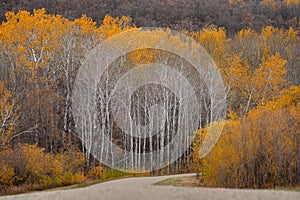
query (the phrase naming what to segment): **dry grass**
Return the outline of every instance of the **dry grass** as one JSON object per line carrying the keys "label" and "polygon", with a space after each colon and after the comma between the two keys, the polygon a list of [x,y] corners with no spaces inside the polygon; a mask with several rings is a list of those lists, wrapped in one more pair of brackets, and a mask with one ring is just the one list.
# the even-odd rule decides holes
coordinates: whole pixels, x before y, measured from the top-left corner
{"label": "dry grass", "polygon": [[195,187],[200,186],[200,184],[196,178],[195,176],[184,176],[186,177],[182,177],[170,178],[157,183],[154,185],[165,185],[178,186],[191,187]]}
{"label": "dry grass", "polygon": [[[190,187],[213,187],[209,185],[206,185],[198,180],[197,180],[195,176],[185,176],[187,177],[182,177],[170,178],[157,183],[154,185],[166,185],[173,186]],[[279,187],[273,188],[276,190],[294,191],[300,192],[300,186],[296,187]]]}

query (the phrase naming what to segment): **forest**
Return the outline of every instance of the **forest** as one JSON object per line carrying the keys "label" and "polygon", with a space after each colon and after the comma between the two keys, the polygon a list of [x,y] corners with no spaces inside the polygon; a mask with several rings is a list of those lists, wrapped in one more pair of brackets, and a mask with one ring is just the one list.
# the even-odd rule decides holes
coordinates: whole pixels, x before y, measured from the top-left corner
{"label": "forest", "polygon": [[[202,180],[204,186],[238,188],[262,188],[291,187],[300,185],[300,20],[300,0],[277,1],[267,0],[258,1],[248,0],[178,0],[122,1],[115,0],[111,1],[49,0],[45,1],[35,0],[1,1],[0,12],[1,23],[0,28],[0,195],[9,194],[69,185],[113,176],[130,175],[135,176],[144,175],[171,174],[200,171],[203,175]],[[205,108],[201,114],[208,116],[192,134],[195,139],[185,138],[189,148],[181,152],[177,159],[167,165],[162,164],[171,158],[159,155],[160,169],[152,169],[149,173],[142,170],[147,158],[134,156],[134,152],[144,153],[163,146],[169,141],[173,131],[181,130],[179,124],[170,129],[168,125],[162,133],[151,141],[124,135],[110,120],[103,120],[100,127],[104,134],[108,132],[113,143],[132,152],[130,164],[126,163],[127,172],[115,171],[97,158],[88,147],[86,138],[91,136],[88,131],[78,132],[72,104],[74,87],[78,75],[87,55],[98,45],[119,34],[129,31],[135,32],[140,27],[160,27],[173,29],[194,39],[204,48],[214,61],[225,85],[227,109],[225,119],[215,122],[209,116],[212,111],[211,102],[201,101]],[[131,113],[134,119],[145,119],[144,124],[148,123],[146,110],[154,103],[146,97],[156,96],[153,101],[162,102],[169,112],[164,112],[171,124],[178,119],[177,98],[163,88],[150,86],[139,91],[148,93],[142,100],[137,92],[130,98],[135,98]],[[129,60],[124,66],[136,66],[153,62],[161,62],[160,57],[167,54],[147,49],[140,49],[123,56]],[[221,135],[216,145],[206,157],[199,157],[203,142],[210,129],[223,127]],[[112,154],[112,147],[104,145],[103,155],[107,157]],[[201,87],[201,80],[189,79],[197,87]],[[102,115],[112,108],[99,106]],[[106,70],[114,76],[116,71]],[[129,121],[124,117],[124,123]]]}
{"label": "forest", "polygon": [[174,30],[180,31],[186,29],[190,31],[194,31],[212,25],[219,27],[225,27],[227,34],[233,35],[242,29],[250,28],[256,31],[260,31],[265,26],[270,26],[287,28],[291,27],[295,28],[299,28],[299,16],[300,11],[299,6],[295,6],[300,2],[297,0],[200,0],[102,0],[91,0],[87,1],[77,0],[3,0],[0,9],[0,21],[5,20],[5,15],[6,11],[11,11],[26,10],[31,12],[35,9],[45,8],[50,14],[58,14],[71,20],[79,18],[84,14],[91,18],[99,25],[102,23],[104,17],[108,14],[113,17],[130,16],[134,24],[139,27],[168,27]]}

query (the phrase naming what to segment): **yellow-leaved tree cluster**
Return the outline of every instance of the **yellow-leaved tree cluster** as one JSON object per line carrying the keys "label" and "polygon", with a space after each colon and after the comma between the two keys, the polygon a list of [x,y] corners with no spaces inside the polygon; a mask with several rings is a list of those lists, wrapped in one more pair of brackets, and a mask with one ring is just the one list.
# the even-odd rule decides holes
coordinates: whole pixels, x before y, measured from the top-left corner
{"label": "yellow-leaved tree cluster", "polygon": [[[85,57],[97,44],[118,33],[135,27],[130,18],[125,16],[113,18],[107,15],[99,26],[86,16],[73,20],[69,20],[59,15],[47,14],[44,8],[33,12],[21,11],[17,13],[8,12],[0,27],[0,182],[3,193],[11,193],[12,186],[28,185],[42,187],[52,187],[84,181],[85,176],[99,177],[103,170],[92,157],[82,142],[75,137],[71,106],[73,86],[77,72]],[[191,32],[183,31],[201,43],[215,61],[223,77],[227,89],[228,120],[219,123],[225,123],[222,135],[213,151],[205,159],[199,159],[198,155],[207,127],[197,131],[192,154],[192,164],[182,159],[183,168],[177,167],[177,172],[190,170],[191,166],[203,173],[203,180],[207,185],[233,187],[251,187],[260,188],[300,184],[300,164],[299,89],[300,41],[299,32],[291,28],[283,29],[266,26],[259,32],[247,28],[229,38],[224,28],[211,26],[201,30]],[[152,59],[151,50],[144,49],[133,52],[128,56],[134,63],[151,63]],[[217,122],[211,126],[218,126]]]}
{"label": "yellow-leaved tree cluster", "polygon": [[[103,171],[102,167],[93,167],[96,163],[90,164],[90,156],[77,138],[73,135],[71,111],[71,99],[72,87],[77,71],[87,52],[94,48],[101,41],[131,27],[131,19],[127,17],[117,18],[106,16],[101,26],[97,27],[95,22],[85,16],[71,21],[59,15],[51,15],[46,13],[45,9],[38,9],[31,13],[27,11],[11,12],[6,13],[6,21],[3,21],[0,27],[0,117],[0,182],[1,194],[25,191],[29,188],[46,188],[72,184],[84,181],[86,178],[98,178]],[[13,187],[23,185],[20,190],[12,191]]]}
{"label": "yellow-leaved tree cluster", "polygon": [[207,132],[207,127],[196,132],[196,138],[191,156],[194,162],[194,169],[202,172],[204,184],[210,186],[242,188],[273,188],[279,186],[291,186],[300,185],[300,120],[299,116],[300,106],[299,63],[299,32],[292,29],[285,30],[267,26],[259,33],[249,29],[241,31],[232,38],[227,38],[223,29],[210,28],[208,32],[203,31],[195,35],[214,58],[223,74],[224,81],[228,89],[228,120],[211,124],[212,127],[224,124],[223,130],[220,139],[212,151],[206,158],[200,159],[199,154],[201,146]]}

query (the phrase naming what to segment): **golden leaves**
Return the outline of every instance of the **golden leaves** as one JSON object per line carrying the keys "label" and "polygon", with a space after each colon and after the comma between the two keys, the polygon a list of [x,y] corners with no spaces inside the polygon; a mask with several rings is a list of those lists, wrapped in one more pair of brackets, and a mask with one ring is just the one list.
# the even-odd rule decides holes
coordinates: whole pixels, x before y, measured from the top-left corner
{"label": "golden leaves", "polygon": [[85,15],[84,14],[81,18],[77,19],[74,20],[74,24],[75,26],[79,26],[80,27],[80,31],[84,34],[87,34],[91,32],[96,32],[96,22],[95,22],[90,18]]}
{"label": "golden leaves", "polygon": [[0,189],[4,190],[5,191],[10,187],[13,185],[14,170],[13,168],[5,164],[0,166]]}
{"label": "golden leaves", "polygon": [[300,0],[285,0],[287,4],[292,4],[299,5],[300,4]]}
{"label": "golden leaves", "polygon": [[226,36],[226,32],[225,29],[221,28],[217,28],[212,26],[213,27],[206,28],[198,32],[190,32],[191,36],[197,40],[210,55],[213,59],[218,64],[220,68],[224,66],[224,56],[227,49],[226,45],[229,40]]}
{"label": "golden leaves", "polygon": [[258,104],[264,104],[266,100],[270,100],[278,95],[282,87],[286,86],[287,82],[284,76],[286,72],[286,60],[280,58],[280,54],[276,53],[275,55],[270,57],[263,61],[259,68],[255,70],[255,76],[253,80],[254,96],[255,99]]}
{"label": "golden leaves", "polygon": [[241,41],[249,39],[257,38],[258,36],[258,34],[254,31],[252,29],[248,28],[249,29],[242,29],[239,33],[238,31],[237,37],[239,41]]}
{"label": "golden leaves", "polygon": [[102,35],[103,39],[106,39],[116,34],[129,29],[132,28],[131,23],[132,19],[128,17],[124,16],[123,15],[120,19],[119,17],[114,18],[108,15],[107,14],[103,20],[102,24],[99,28],[99,33]]}
{"label": "golden leaves", "polygon": [[[71,152],[53,155],[55,154],[46,153],[44,148],[37,147],[37,143],[33,145],[25,144],[23,145],[18,145],[15,150],[8,150],[0,151],[0,155],[2,159],[0,161],[0,182],[6,184],[9,188],[12,184],[12,180],[20,183],[35,184],[42,184],[43,187],[60,186],[72,184],[84,181],[83,170],[83,154],[78,152]],[[15,173],[13,173],[15,168]],[[76,166],[80,165],[81,167]]]}
{"label": "golden leaves", "polygon": [[[227,187],[236,187],[240,188],[247,187],[257,187],[264,188],[297,183],[297,162],[299,162],[299,158],[297,154],[297,148],[299,148],[300,130],[299,124],[300,116],[299,114],[300,86],[293,86],[287,89],[284,89],[276,101],[269,101],[263,106],[259,106],[252,110],[243,118],[237,118],[237,115],[232,111],[229,112],[230,119],[226,121],[222,134],[217,144],[209,155],[203,159],[197,160],[197,156],[201,148],[202,140],[201,134],[205,134],[206,128],[197,131],[197,135],[193,150],[192,157],[196,157],[195,161],[201,164],[200,168],[203,174],[204,182],[209,185]],[[260,176],[265,176],[263,180]],[[212,126],[218,125],[214,123]]]}
{"label": "golden leaves", "polygon": [[[298,143],[294,139],[300,136],[299,127],[300,113],[299,115],[300,103],[300,97],[299,86],[295,86],[288,88],[289,84],[286,79],[287,67],[287,61],[279,52],[283,52],[286,59],[294,56],[295,52],[290,52],[285,49],[294,49],[293,45],[299,40],[298,33],[291,28],[286,31],[269,26],[264,28],[261,34],[259,34],[250,29],[240,31],[236,36],[233,48],[241,44],[240,51],[235,51],[228,53],[219,53],[224,61],[219,63],[219,67],[224,70],[224,79],[226,84],[230,89],[230,102],[228,115],[229,119],[225,123],[222,134],[217,144],[208,157],[201,159],[196,157],[201,150],[202,142],[206,132],[207,128],[197,131],[197,136],[194,144],[192,156],[196,163],[200,163],[200,168],[203,173],[204,182],[210,185],[230,187],[274,187],[275,184],[285,184],[289,181],[284,179],[283,165],[291,170],[296,169],[297,155],[295,154]],[[266,174],[266,179],[263,183],[260,175]],[[218,43],[226,48],[226,39],[223,39],[223,44]],[[248,50],[249,45],[257,48]],[[295,183],[295,174],[293,174],[292,178]],[[212,52],[217,52],[217,47]],[[240,109],[245,110],[240,113]]]}
{"label": "golden leaves", "polygon": [[5,88],[5,83],[0,81],[0,151],[6,148],[6,144],[9,139],[13,136],[15,129],[14,131],[15,125],[15,119],[17,118],[13,112],[14,107],[13,106],[14,102],[11,98],[11,94],[10,91]]}

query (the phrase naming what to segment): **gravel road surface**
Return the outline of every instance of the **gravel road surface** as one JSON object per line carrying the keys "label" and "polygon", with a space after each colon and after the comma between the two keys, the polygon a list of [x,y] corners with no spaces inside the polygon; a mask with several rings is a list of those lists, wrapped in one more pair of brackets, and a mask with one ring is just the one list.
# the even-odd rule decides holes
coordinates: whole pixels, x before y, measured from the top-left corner
{"label": "gravel road surface", "polygon": [[[153,184],[168,178],[182,176],[188,176],[186,175],[173,175],[171,176],[129,178],[109,181],[83,188],[63,190],[48,191],[36,192],[24,194],[0,197],[0,200],[6,199],[23,200],[82,200],[92,200],[96,199],[111,200],[173,200],[181,199],[202,200],[218,200],[222,199],[235,200],[254,200],[258,199],[265,200],[270,200],[274,199],[283,200],[300,200],[300,192],[292,191],[257,190],[226,189],[214,188],[199,188],[185,187],[163,186],[157,186]],[[194,175],[193,173],[188,175]]]}

